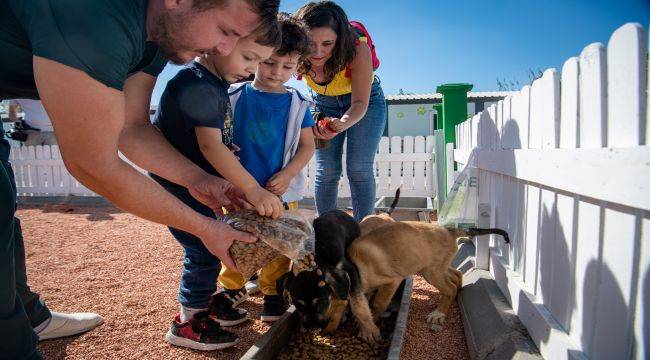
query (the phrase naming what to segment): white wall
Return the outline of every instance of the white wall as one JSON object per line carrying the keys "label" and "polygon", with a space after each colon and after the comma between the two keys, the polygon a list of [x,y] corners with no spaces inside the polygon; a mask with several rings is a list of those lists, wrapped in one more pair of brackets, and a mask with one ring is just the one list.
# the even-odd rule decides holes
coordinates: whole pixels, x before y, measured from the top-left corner
{"label": "white wall", "polygon": [[[420,104],[394,104],[388,105],[388,136],[425,136],[432,135],[431,113],[437,113],[432,107],[434,103],[424,103]],[[468,116],[475,115],[475,103],[472,102],[467,104]]]}
{"label": "white wall", "polygon": [[432,108],[433,103],[428,103],[424,104],[406,104],[388,105],[388,136],[426,136],[431,135],[430,116],[430,112],[434,111]]}

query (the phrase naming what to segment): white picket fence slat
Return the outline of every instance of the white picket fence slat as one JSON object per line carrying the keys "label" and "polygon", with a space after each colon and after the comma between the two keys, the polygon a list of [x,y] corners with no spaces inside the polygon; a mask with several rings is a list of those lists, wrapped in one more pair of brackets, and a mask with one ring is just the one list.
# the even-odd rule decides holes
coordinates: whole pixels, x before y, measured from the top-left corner
{"label": "white picket fence slat", "polygon": [[[561,75],[554,69],[546,70],[541,78],[457,126],[457,143],[447,170],[455,163],[464,164],[473,150],[479,170],[479,202],[489,204],[491,209],[491,225],[506,229],[511,237],[511,245],[505,245],[494,235],[490,240],[489,267],[497,283],[545,357],[551,359],[603,359],[624,358],[647,359],[650,355],[647,333],[650,314],[647,306],[650,277],[650,167],[649,125],[648,30],[637,24],[626,24],[613,33],[606,47],[598,43],[586,46],[578,56],[570,58],[564,63]],[[477,250],[477,266],[485,262]]]}
{"label": "white picket fence slat", "polygon": [[602,44],[597,43],[588,46],[582,51],[579,62],[580,74],[579,78],[580,98],[580,124],[579,147],[601,147],[606,146],[606,116],[607,112],[606,63],[605,49]]}

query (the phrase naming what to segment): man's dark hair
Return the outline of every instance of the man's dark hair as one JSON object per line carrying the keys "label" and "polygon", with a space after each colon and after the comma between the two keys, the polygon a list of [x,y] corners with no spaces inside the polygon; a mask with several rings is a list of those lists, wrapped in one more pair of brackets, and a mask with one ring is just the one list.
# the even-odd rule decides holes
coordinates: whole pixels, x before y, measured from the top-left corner
{"label": "man's dark hair", "polygon": [[[331,58],[325,64],[323,70],[325,77],[330,80],[339,72],[345,68],[354,58],[355,54],[355,43],[356,37],[349,23],[347,16],[341,7],[332,1],[321,1],[317,2],[311,2],[301,7],[293,16],[300,21],[304,22],[308,30],[321,27],[327,27],[332,29],[337,35],[337,39],[333,49]],[[298,68],[298,74],[306,74],[311,69],[311,65],[309,61],[305,59]]]}
{"label": "man's dark hair", "polygon": [[288,13],[278,13],[278,20],[282,31],[281,45],[277,48],[276,53],[280,56],[284,56],[296,52],[299,54],[301,59],[307,58],[311,50],[309,38],[308,37],[306,28],[303,23],[293,18]]}
{"label": "man's dark hair", "polygon": [[[260,37],[255,41],[262,45],[277,47],[280,41],[280,32],[277,17],[279,9],[280,0],[244,0],[251,8],[253,12],[259,16],[259,25],[253,33]],[[226,6],[231,0],[194,0],[192,7],[195,11],[200,12],[214,8]],[[264,34],[268,32],[270,34]]]}
{"label": "man's dark hair", "polygon": [[255,29],[248,37],[252,38],[259,45],[272,47],[276,49],[281,46],[282,37],[282,33],[280,24],[277,19],[273,22],[262,24]]}

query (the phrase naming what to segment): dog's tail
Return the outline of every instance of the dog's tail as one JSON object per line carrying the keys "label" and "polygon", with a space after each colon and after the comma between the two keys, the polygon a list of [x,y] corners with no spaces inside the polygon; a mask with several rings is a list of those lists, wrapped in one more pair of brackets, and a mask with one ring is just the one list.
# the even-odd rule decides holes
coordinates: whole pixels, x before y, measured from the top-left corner
{"label": "dog's tail", "polygon": [[400,197],[401,190],[401,186],[396,190],[395,194],[394,199],[389,208],[386,212],[390,216],[395,209],[399,201]]}
{"label": "dog's tail", "polygon": [[482,235],[494,234],[501,235],[506,243],[510,243],[509,234],[504,230],[496,228],[479,228],[471,227],[466,229],[455,229],[451,231],[456,237],[467,236],[472,237]]}

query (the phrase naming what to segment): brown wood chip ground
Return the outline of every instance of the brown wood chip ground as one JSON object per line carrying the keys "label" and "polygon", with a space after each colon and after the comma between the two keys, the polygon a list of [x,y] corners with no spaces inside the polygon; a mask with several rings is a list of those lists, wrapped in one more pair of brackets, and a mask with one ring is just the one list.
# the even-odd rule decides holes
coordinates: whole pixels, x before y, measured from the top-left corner
{"label": "brown wood chip ground", "polygon": [[[171,346],[162,340],[178,307],[176,297],[182,262],[182,250],[165,227],[148,222],[109,206],[83,206],[46,204],[41,206],[21,206],[17,215],[23,222],[29,282],[32,288],[41,294],[51,309],[58,311],[90,311],[100,313],[106,322],[91,332],[78,336],[46,341],[39,344],[39,349],[47,359],[213,359],[238,359],[269,326],[259,320],[254,320],[232,328],[242,338],[237,346],[219,353],[194,351]],[[453,307],[449,323],[441,332],[433,333],[426,327],[425,318],[439,300],[436,289],[416,276],[408,326],[402,355],[402,359],[468,359],[467,350],[457,305]],[[259,317],[262,300],[259,294],[243,305],[255,319]]]}

